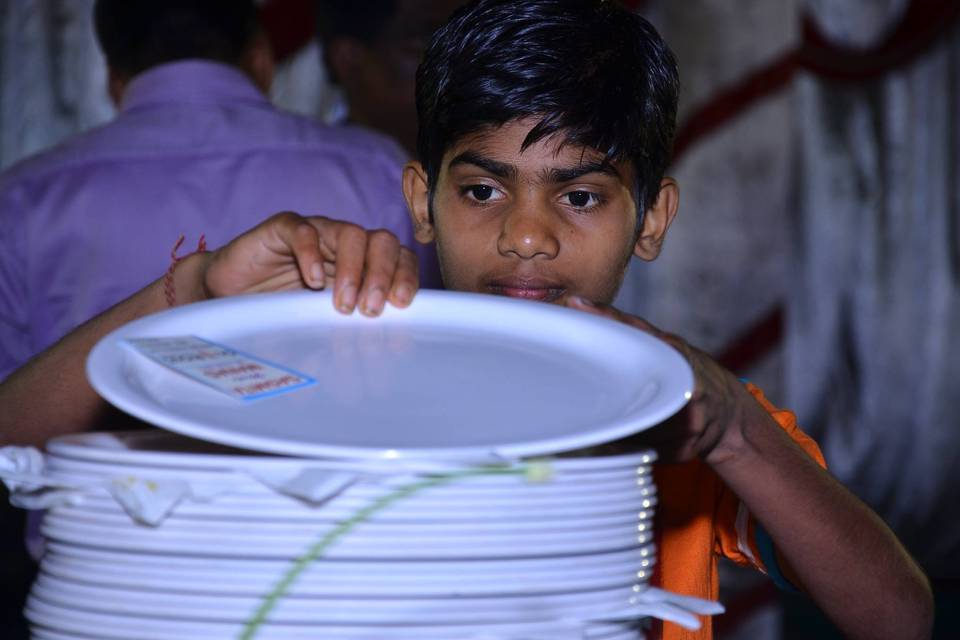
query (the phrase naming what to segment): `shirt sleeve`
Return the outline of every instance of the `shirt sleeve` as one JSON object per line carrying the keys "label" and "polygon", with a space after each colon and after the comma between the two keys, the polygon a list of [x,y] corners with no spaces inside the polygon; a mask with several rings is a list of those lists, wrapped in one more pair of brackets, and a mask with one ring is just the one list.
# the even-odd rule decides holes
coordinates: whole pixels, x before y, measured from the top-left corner
{"label": "shirt sleeve", "polygon": [[[747,508],[732,491],[722,483],[718,483],[718,511],[716,521],[716,552],[741,565],[752,566],[769,575],[782,589],[791,587],[776,564],[776,555],[770,538],[755,521]],[[758,388],[747,382],[747,388],[754,397],[769,413],[783,430],[813,459],[822,467],[826,468],[825,460],[817,444],[798,427],[795,415],[791,412],[779,409],[769,402]]]}
{"label": "shirt sleeve", "polygon": [[16,189],[4,184],[0,178],[0,381],[4,380],[13,371],[29,359],[31,355],[30,348],[28,313],[29,303],[25,278],[25,211]]}

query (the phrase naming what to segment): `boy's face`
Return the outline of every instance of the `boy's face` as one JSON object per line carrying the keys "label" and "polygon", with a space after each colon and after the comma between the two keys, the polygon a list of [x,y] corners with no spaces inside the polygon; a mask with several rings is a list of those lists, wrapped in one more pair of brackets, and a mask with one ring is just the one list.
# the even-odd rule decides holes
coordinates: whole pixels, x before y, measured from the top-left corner
{"label": "boy's face", "polygon": [[604,155],[593,149],[563,143],[562,135],[546,138],[521,151],[521,144],[536,120],[519,120],[460,139],[444,156],[434,195],[432,222],[425,174],[419,163],[410,163],[404,170],[404,189],[420,242],[436,241],[445,287],[454,290],[497,294],[553,302],[573,294],[599,303],[611,303],[621,283],[631,255],[653,260],[676,208],[676,184],[667,178],[657,205],[646,214],[639,236],[637,230],[636,178],[631,163],[604,163]]}

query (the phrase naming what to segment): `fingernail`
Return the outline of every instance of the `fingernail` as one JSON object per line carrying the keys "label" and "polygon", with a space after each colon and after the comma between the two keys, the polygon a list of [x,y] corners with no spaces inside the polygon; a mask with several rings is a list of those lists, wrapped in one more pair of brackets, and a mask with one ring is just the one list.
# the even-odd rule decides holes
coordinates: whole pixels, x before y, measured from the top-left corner
{"label": "fingernail", "polygon": [[340,301],[339,308],[341,312],[348,313],[352,312],[356,303],[357,289],[355,285],[351,284],[347,284],[342,289],[340,295]]}
{"label": "fingernail", "polygon": [[396,289],[395,296],[397,301],[403,303],[401,304],[406,304],[410,302],[412,298],[412,290],[410,286],[406,285],[401,285]]}
{"label": "fingernail", "polygon": [[314,263],[310,268],[310,277],[313,284],[319,286],[323,284],[324,280],[324,276],[322,268],[319,263]]}
{"label": "fingernail", "polygon": [[592,309],[596,305],[591,301],[582,297],[578,296],[573,296],[572,299],[576,304],[587,307],[591,307]]}
{"label": "fingernail", "polygon": [[376,315],[382,311],[384,302],[384,295],[382,290],[378,288],[372,290],[367,294],[363,312],[370,317]]}

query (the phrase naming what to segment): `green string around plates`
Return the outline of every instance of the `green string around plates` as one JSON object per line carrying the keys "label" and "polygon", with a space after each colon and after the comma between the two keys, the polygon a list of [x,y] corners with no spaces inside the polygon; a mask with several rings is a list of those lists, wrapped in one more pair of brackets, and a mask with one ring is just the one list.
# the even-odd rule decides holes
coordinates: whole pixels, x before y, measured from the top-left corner
{"label": "green string around plates", "polygon": [[431,476],[422,480],[412,482],[378,498],[359,510],[352,516],[339,524],[314,543],[305,554],[298,558],[273,589],[265,597],[255,613],[245,625],[238,640],[252,640],[280,599],[286,595],[290,588],[304,570],[324,553],[338,539],[380,511],[407,497],[429,488],[440,486],[471,477],[495,475],[507,475],[526,476],[531,482],[548,481],[553,473],[548,461],[536,461],[527,464],[511,467],[481,467]]}

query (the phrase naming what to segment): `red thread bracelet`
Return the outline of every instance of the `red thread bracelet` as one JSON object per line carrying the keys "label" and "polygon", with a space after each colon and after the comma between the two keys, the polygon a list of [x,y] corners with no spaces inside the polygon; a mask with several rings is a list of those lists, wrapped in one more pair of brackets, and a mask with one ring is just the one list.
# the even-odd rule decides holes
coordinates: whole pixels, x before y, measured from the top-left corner
{"label": "red thread bracelet", "polygon": [[171,262],[165,274],[163,284],[164,292],[168,306],[173,307],[176,303],[176,295],[174,279],[174,272],[177,264],[194,253],[201,253],[206,251],[205,235],[201,235],[196,251],[178,257],[177,252],[185,240],[185,235],[180,235],[171,252]]}

